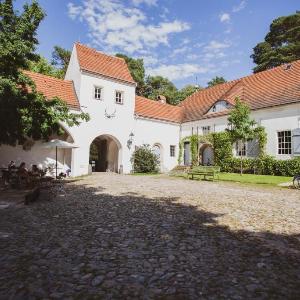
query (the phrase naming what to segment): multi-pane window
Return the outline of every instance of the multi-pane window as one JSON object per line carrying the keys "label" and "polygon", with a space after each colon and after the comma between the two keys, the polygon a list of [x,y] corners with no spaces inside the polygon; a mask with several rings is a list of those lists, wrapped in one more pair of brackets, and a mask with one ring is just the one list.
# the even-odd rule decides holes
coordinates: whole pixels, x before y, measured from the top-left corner
{"label": "multi-pane window", "polygon": [[203,126],[202,129],[202,134],[205,135],[209,134],[211,131],[211,127],[209,126]]}
{"label": "multi-pane window", "polygon": [[115,96],[115,100],[117,104],[122,104],[123,102],[123,92],[119,91],[116,91]]}
{"label": "multi-pane window", "polygon": [[246,156],[246,143],[245,143],[241,141],[240,141],[236,143],[236,150],[237,156]]}
{"label": "multi-pane window", "polygon": [[278,154],[291,154],[292,145],[291,136],[291,131],[289,130],[284,130],[286,131],[281,131],[277,132],[278,138]]}
{"label": "multi-pane window", "polygon": [[95,87],[94,92],[94,98],[97,100],[101,100],[102,98],[102,88],[100,87]]}
{"label": "multi-pane window", "polygon": [[175,145],[170,145],[170,155],[171,157],[175,157]]}

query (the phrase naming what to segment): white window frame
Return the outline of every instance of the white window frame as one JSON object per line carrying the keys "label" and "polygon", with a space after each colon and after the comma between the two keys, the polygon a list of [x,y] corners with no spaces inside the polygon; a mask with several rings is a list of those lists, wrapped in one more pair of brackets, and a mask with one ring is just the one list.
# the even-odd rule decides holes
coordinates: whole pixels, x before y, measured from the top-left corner
{"label": "white window frame", "polygon": [[[292,139],[292,130],[290,129],[287,129],[283,130],[278,130],[276,136],[277,134],[277,155],[292,155],[293,148]],[[285,139],[289,137],[285,134],[288,132],[289,132],[290,141],[288,143]],[[279,137],[280,132],[281,133],[283,133],[283,137]],[[282,138],[282,141],[280,142],[279,138]],[[289,147],[286,147],[286,144],[289,144]],[[281,148],[280,146],[281,144]]]}
{"label": "white window frame", "polygon": [[[124,92],[122,91],[116,90],[115,93],[115,103],[118,104],[123,104],[124,102]],[[117,94],[120,94],[121,96],[121,98],[117,97]]]}
{"label": "white window frame", "polygon": [[[99,86],[94,86],[94,93],[93,98],[98,101],[102,101],[103,99],[103,87]],[[96,95],[96,90],[97,90],[100,89],[100,98],[97,98]]]}
{"label": "white window frame", "polygon": [[236,155],[239,157],[246,157],[247,155],[247,142],[238,141],[237,143],[236,141]]}
{"label": "white window frame", "polygon": [[176,145],[170,145],[170,157],[175,157],[176,155]]}
{"label": "white window frame", "polygon": [[202,126],[202,134],[205,135],[212,133],[211,132],[211,126]]}

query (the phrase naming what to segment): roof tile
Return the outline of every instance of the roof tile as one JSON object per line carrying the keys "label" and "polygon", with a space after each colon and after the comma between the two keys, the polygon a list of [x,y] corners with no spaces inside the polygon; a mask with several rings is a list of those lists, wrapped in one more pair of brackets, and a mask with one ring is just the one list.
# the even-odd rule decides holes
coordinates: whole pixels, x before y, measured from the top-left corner
{"label": "roof tile", "polygon": [[110,56],[88,47],[78,43],[75,44],[76,47],[77,55],[80,67],[83,70],[116,79],[124,81],[131,83],[135,83],[130,73],[126,63],[124,59],[113,56]]}
{"label": "roof tile", "polygon": [[183,122],[191,121],[209,117],[218,116],[218,114],[206,116],[206,115],[212,105],[220,100],[225,100],[232,104],[237,96],[243,101],[249,105],[250,109],[254,110],[264,108],[298,102],[300,102],[300,60],[294,61],[296,62],[291,63],[289,69],[284,65],[265,71],[247,76],[240,79],[231,81],[198,91],[187,98],[179,105],[184,108],[184,115]]}
{"label": "roof tile", "polygon": [[135,113],[140,116],[143,117],[172,122],[179,123],[182,121],[183,112],[183,108],[179,107],[180,106],[175,106],[157,101],[148,99],[140,96],[136,96],[135,103]]}
{"label": "roof tile", "polygon": [[55,97],[59,97],[61,99],[66,102],[67,105],[72,108],[79,109],[80,107],[79,102],[77,98],[73,84],[73,82],[68,80],[64,80],[29,71],[22,71],[33,80],[36,86],[37,91],[43,94],[47,99],[51,99]]}

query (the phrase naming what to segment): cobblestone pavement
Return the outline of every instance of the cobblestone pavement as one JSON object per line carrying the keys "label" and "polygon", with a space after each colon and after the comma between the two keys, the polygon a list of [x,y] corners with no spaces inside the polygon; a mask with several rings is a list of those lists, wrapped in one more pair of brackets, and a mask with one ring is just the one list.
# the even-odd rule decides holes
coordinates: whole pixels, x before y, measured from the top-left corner
{"label": "cobblestone pavement", "polygon": [[0,209],[0,299],[300,299],[300,192],[288,189],[247,187],[235,184],[191,181],[163,176],[123,176],[111,174],[96,174],[66,185],[65,190],[50,200],[43,199],[29,206]]}

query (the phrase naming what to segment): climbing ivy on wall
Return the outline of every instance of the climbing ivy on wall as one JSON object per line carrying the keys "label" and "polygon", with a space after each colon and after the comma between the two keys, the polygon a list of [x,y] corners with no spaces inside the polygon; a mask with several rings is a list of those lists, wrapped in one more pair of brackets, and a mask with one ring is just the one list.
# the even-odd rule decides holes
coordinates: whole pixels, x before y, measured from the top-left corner
{"label": "climbing ivy on wall", "polygon": [[266,153],[267,134],[265,131],[265,128],[261,126],[260,126],[255,129],[255,134],[258,140],[259,152],[259,157],[264,157]]}
{"label": "climbing ivy on wall", "polygon": [[[179,141],[179,149],[178,164],[181,164],[183,160],[183,150],[184,142],[190,142],[191,160],[192,165],[199,165],[198,145],[201,143],[207,143],[211,144],[214,151],[214,161],[216,165],[222,166],[223,163],[229,159],[233,158],[233,154],[232,150],[233,146],[233,142],[228,132],[219,132],[206,135],[193,135],[185,137]],[[264,127],[257,127],[255,131],[255,135],[258,141],[259,152],[259,156],[261,157],[265,156],[265,149],[267,141],[267,135],[265,131]]]}

